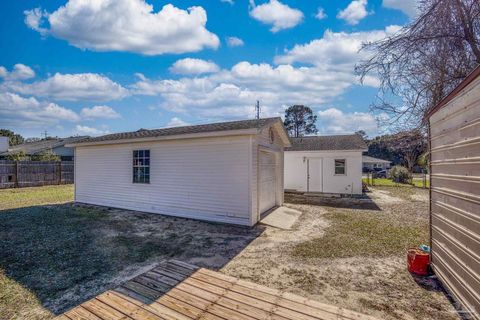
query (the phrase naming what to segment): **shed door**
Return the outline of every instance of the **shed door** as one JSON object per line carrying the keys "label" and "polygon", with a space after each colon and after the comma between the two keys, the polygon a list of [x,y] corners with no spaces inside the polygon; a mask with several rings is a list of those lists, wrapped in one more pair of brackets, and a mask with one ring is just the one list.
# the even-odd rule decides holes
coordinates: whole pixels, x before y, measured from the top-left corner
{"label": "shed door", "polygon": [[322,175],[322,165],[323,161],[322,158],[309,158],[308,161],[307,176],[307,180],[308,192],[322,192],[323,190]]}
{"label": "shed door", "polygon": [[260,151],[259,158],[259,206],[260,214],[270,209],[276,205],[276,161],[274,153],[268,152]]}

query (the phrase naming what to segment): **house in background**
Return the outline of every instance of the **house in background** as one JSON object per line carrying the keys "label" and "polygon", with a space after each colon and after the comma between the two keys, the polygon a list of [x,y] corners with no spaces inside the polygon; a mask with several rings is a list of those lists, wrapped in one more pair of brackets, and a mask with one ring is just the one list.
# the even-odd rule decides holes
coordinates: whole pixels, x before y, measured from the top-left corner
{"label": "house in background", "polygon": [[362,137],[355,134],[351,135],[311,136],[312,137],[291,138],[291,147],[286,148],[285,153],[285,189],[290,190],[306,192],[315,192],[339,194],[362,194],[362,153],[368,149],[366,144]]}
{"label": "house in background", "polygon": [[264,119],[238,121],[150,130],[141,130],[107,135],[88,139],[67,145],[75,148],[75,202],[129,209],[195,219],[253,226],[260,218],[261,214],[274,207],[283,205],[283,175],[284,148],[291,145],[281,118],[268,118]]}
{"label": "house in background", "polygon": [[3,146],[3,149],[0,149],[0,159],[3,159],[10,154],[14,154],[22,151],[28,156],[35,155],[47,151],[51,151],[60,157],[62,161],[72,161],[74,156],[74,148],[64,146],[67,144],[72,143],[86,139],[89,136],[76,136],[78,137],[60,138],[50,138],[37,141],[24,143],[22,144],[9,147],[8,144],[8,137],[6,147],[4,144],[0,144],[0,146]]}
{"label": "house in background", "polygon": [[372,157],[370,156],[364,155],[362,156],[363,170],[365,172],[372,171],[376,169],[386,170],[390,168],[391,163],[390,161]]}

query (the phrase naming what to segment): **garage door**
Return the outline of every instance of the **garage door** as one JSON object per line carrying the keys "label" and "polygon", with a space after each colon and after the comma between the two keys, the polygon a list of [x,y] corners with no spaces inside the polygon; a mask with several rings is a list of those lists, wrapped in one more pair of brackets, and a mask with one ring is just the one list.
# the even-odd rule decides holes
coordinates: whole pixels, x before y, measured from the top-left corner
{"label": "garage door", "polygon": [[259,157],[259,205],[260,213],[264,212],[275,206],[276,202],[276,166],[275,155],[274,153],[261,151]]}

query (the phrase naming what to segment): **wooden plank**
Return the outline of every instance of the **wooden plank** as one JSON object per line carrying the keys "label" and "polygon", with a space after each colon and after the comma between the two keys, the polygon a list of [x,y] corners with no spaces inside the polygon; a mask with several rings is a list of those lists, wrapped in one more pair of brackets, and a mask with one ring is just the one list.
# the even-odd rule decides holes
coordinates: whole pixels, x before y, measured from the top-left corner
{"label": "wooden plank", "polygon": [[137,282],[131,281],[130,281],[126,283],[122,286],[133,291],[140,295],[148,298],[152,300],[153,301],[155,300],[163,294],[163,292],[159,292],[155,290],[145,286]]}
{"label": "wooden plank", "polygon": [[194,287],[186,283],[182,283],[175,288],[177,288],[204,298],[214,303],[254,319],[265,319],[272,313],[280,318],[307,320],[325,319],[326,320],[336,320],[336,317],[325,317],[319,318],[291,310],[279,307],[274,304],[267,305],[264,309],[244,303],[244,299],[240,299],[240,301],[212,294],[200,288]]}
{"label": "wooden plank", "polygon": [[[338,315],[345,319],[373,319],[375,318],[351,311],[303,298],[293,294],[287,293],[283,293],[278,290],[258,285],[231,277],[205,269],[200,269],[207,272],[199,272],[193,275],[192,278],[197,278],[203,281],[209,281],[223,287],[227,287],[226,283],[238,283],[229,289],[230,290],[258,299],[271,303],[273,303],[294,311],[298,311],[310,316],[316,317],[331,318],[327,313],[334,315],[333,320]],[[282,314],[288,314],[290,313],[283,309]],[[232,297],[237,296],[229,295]]]}
{"label": "wooden plank", "polygon": [[133,279],[134,282],[139,283],[147,287],[156,291],[160,294],[162,294],[166,292],[172,288],[172,286],[167,284],[142,275]]}
{"label": "wooden plank", "polygon": [[144,296],[128,288],[121,286],[114,289],[115,292],[125,295],[135,300],[136,300],[145,304],[151,303],[155,300],[154,299],[147,297]]}
{"label": "wooden plank", "polygon": [[192,305],[196,306],[196,307],[206,311],[222,318],[230,320],[246,320],[251,318],[235,311],[216,304],[211,301],[185,291],[174,288],[168,294],[168,295]]}
{"label": "wooden plank", "polygon": [[185,262],[173,259],[168,262],[171,262],[173,264],[179,265],[191,270],[195,271],[199,269],[199,267]]}
{"label": "wooden plank", "polygon": [[71,318],[70,318],[65,315],[60,315],[54,318],[56,320],[71,320]]}
{"label": "wooden plank", "polygon": [[76,307],[70,310],[65,313],[70,319],[75,320],[101,320],[103,319],[99,317],[93,313],[83,307],[83,303],[82,305]]}
{"label": "wooden plank", "polygon": [[82,304],[82,308],[83,307],[100,318],[102,319],[109,320],[124,319],[126,315],[96,299],[92,299]]}
{"label": "wooden plank", "polygon": [[261,312],[269,314],[269,319],[278,319],[284,320],[288,319],[278,315],[272,313],[276,307],[276,303],[270,303],[257,298],[255,298],[232,291],[226,290],[217,286],[210,284],[204,282],[193,278],[190,278],[185,281],[186,284],[193,285],[197,287],[202,288],[211,292],[214,292],[225,297],[225,298],[245,304],[261,310]]}
{"label": "wooden plank", "polygon": [[224,320],[217,316],[207,312],[204,310],[196,307],[183,301],[174,298],[167,295],[156,301],[157,304],[161,304],[165,306],[175,310],[180,313],[191,318],[196,319]]}
{"label": "wooden plank", "polygon": [[122,296],[118,295],[113,292],[107,292],[96,297],[98,300],[115,309],[122,312],[128,316],[133,319],[140,320],[163,320],[164,318],[146,310],[136,303],[134,303],[128,299],[124,299]]}
{"label": "wooden plank", "polygon": [[154,280],[162,282],[169,285],[173,287],[173,286],[177,285],[180,281],[163,275],[153,271],[153,270],[145,273],[143,276],[150,278]]}
{"label": "wooden plank", "polygon": [[183,281],[186,277],[185,275],[170,271],[168,271],[162,268],[157,267],[153,269],[153,271],[164,276],[180,281]]}

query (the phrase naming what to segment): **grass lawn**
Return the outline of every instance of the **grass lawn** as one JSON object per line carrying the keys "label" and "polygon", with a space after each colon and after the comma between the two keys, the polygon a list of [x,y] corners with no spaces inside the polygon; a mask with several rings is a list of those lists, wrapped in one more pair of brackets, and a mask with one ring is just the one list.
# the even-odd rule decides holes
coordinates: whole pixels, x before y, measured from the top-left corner
{"label": "grass lawn", "polygon": [[257,236],[261,230],[209,223],[151,214],[106,208],[75,206],[67,202],[72,200],[72,185],[0,190],[0,319],[48,319],[104,291],[117,286],[127,279],[164,259],[175,258],[213,268],[220,268]]}
{"label": "grass lawn", "polygon": [[73,185],[54,185],[52,186],[24,188],[16,188],[0,190],[0,210],[11,209],[23,207],[34,206],[49,204],[64,203],[73,201]]}
{"label": "grass lawn", "polygon": [[[382,178],[375,178],[374,181],[375,186],[379,186],[398,187],[416,187],[423,188],[423,180],[420,178],[414,178],[413,181],[413,185],[409,184],[396,183],[390,179]],[[368,183],[367,178],[363,178],[362,181],[366,183]],[[429,182],[428,178],[426,182],[427,184],[427,189],[429,186]]]}

